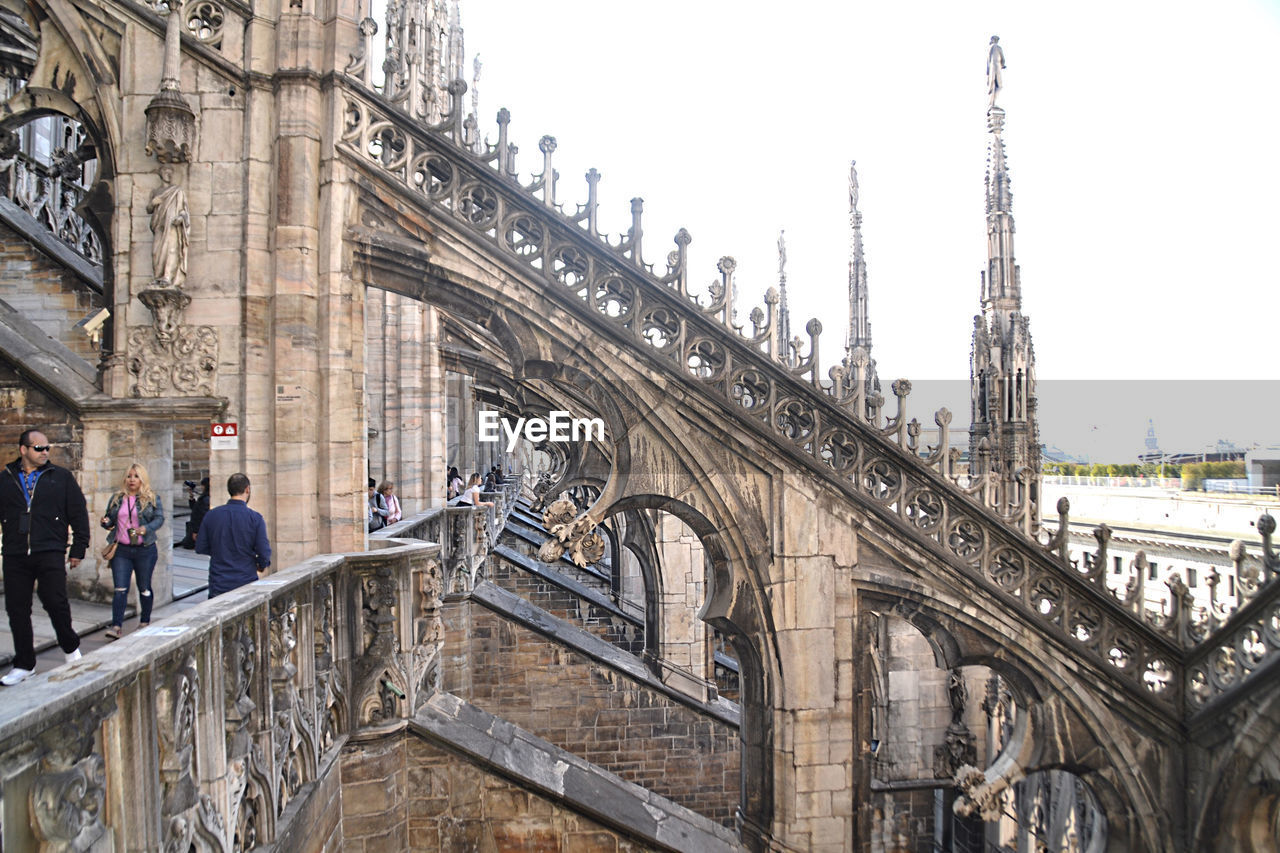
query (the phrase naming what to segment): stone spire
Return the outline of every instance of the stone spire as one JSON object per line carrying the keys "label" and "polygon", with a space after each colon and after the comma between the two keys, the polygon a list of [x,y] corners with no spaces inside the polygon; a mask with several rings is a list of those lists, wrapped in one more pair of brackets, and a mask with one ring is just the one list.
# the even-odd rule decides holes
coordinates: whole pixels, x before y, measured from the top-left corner
{"label": "stone spire", "polygon": [[785,230],[780,230],[777,243],[778,255],[778,286],[779,292],[778,325],[780,338],[784,343],[790,341],[790,316],[786,286],[787,278],[785,269],[787,258],[785,238]]}
{"label": "stone spire", "polygon": [[850,162],[849,184],[850,248],[848,290],[849,316],[846,350],[850,355],[860,347],[867,355],[866,390],[870,393],[878,389],[879,385],[875,362],[870,356],[872,347],[871,325],[869,319],[867,273],[864,256],[861,228],[863,215],[858,211],[859,191],[855,160]]}
{"label": "stone spire", "polygon": [[1001,506],[1010,513],[1023,503],[1017,480],[1021,471],[1032,505],[1024,524],[1031,530],[1039,525],[1040,448],[1035,414],[1036,404],[1035,362],[1028,319],[1022,312],[1019,268],[1015,260],[1011,184],[1002,135],[1006,113],[996,102],[1003,89],[1004,53],[996,36],[991,37],[987,66],[989,148],[986,178],[986,204],[988,260],[981,284],[981,314],[975,317],[971,361],[971,389],[970,466],[975,473],[993,472],[998,478]]}

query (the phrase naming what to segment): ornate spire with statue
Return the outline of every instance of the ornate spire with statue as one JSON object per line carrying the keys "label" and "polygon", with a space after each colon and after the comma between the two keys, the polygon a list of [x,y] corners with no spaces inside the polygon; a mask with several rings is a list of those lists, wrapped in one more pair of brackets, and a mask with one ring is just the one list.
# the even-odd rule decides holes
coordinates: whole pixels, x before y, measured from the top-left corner
{"label": "ornate spire with statue", "polygon": [[1006,112],[996,103],[1004,88],[1005,55],[997,36],[991,37],[986,67],[988,101],[987,116],[989,139],[986,191],[988,262],[981,280],[980,315],[975,316],[971,355],[970,473],[973,478],[990,477],[999,495],[998,502],[1006,516],[1017,517],[1017,524],[1029,533],[1038,529],[1041,513],[1039,503],[1041,474],[1040,453],[1036,415],[1036,381],[1034,352],[1027,318],[1022,312],[1020,269],[1015,260],[1011,183],[1002,136]]}

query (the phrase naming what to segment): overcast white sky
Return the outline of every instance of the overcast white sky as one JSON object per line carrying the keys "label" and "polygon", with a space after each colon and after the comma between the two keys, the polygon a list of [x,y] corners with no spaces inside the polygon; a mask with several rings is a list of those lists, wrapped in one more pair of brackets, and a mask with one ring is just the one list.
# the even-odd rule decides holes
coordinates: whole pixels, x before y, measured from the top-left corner
{"label": "overcast white sky", "polygon": [[761,2],[556,0],[463,0],[467,53],[481,57],[481,130],[495,136],[494,113],[508,106],[525,176],[541,167],[537,139],[547,133],[558,139],[559,198],[569,211],[587,196],[582,174],[593,165],[601,171],[602,224],[614,233],[627,230],[631,197],[644,197],[646,260],[659,267],[678,227],[691,231],[692,282],[701,286],[714,278],[717,257],[735,255],[744,314],[777,279],[777,231],[786,228],[793,331],[812,315],[822,319],[827,364],[845,337],[848,247],[847,178],[849,160],[858,160],[875,353],[883,378],[967,379],[971,326],[985,257],[983,181],[987,148],[985,70],[989,36],[999,34],[1007,62],[1002,96],[1026,314],[1031,318],[1040,379],[1277,379],[1280,372],[1274,340],[1280,291],[1275,254],[1280,228],[1280,1],[1034,3],[1020,2]]}

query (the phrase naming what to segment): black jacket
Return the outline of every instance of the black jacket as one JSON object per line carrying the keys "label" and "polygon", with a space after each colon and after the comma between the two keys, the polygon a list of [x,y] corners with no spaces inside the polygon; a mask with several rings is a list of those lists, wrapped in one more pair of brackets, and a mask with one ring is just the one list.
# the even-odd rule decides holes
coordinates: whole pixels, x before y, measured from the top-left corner
{"label": "black jacket", "polygon": [[49,463],[44,466],[34,488],[31,506],[29,511],[20,478],[21,463],[20,458],[8,464],[0,474],[0,524],[4,530],[1,551],[5,557],[52,551],[66,552],[69,527],[73,536],[69,554],[70,558],[83,559],[90,541],[90,526],[85,498],[73,475],[68,470]]}

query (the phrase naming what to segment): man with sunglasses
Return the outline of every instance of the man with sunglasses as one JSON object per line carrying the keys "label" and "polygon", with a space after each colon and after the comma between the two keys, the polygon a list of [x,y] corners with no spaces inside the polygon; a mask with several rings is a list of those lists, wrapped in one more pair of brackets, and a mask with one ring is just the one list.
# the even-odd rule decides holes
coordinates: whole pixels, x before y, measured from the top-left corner
{"label": "man with sunglasses", "polygon": [[[42,432],[28,429],[19,438],[19,457],[0,471],[0,528],[5,601],[15,648],[12,671],[0,679],[0,684],[13,687],[34,674],[36,662],[31,614],[33,591],[49,615],[60,647],[69,663],[81,657],[79,637],[72,626],[72,616],[67,594],[66,567],[76,568],[85,555],[91,537],[85,497],[71,472],[49,462],[50,442]],[[72,535],[68,554],[68,528]]]}

